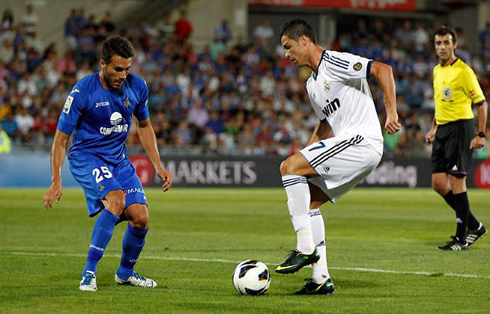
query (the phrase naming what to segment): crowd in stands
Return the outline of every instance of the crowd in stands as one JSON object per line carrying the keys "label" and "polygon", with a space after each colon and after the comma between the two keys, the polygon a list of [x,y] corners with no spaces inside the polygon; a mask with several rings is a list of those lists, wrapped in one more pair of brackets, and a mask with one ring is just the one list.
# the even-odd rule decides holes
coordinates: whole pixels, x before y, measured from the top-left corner
{"label": "crowd in stands", "polygon": [[[65,22],[65,52],[61,52],[56,43],[45,43],[37,35],[38,18],[31,6],[18,22],[8,9],[3,14],[0,27],[0,118],[2,127],[15,146],[49,148],[56,130],[57,120],[67,96],[76,81],[98,70],[98,47],[103,40],[113,34],[123,35],[133,42],[136,52],[131,72],[144,78],[147,82],[150,92],[148,104],[159,147],[172,153],[180,152],[202,154],[288,155],[304,147],[318,121],[310,106],[303,82],[311,75],[307,68],[297,68],[285,58],[277,38],[278,34],[265,19],[247,39],[234,37],[226,20],[217,23],[213,38],[207,46],[197,52],[189,40],[193,27],[183,10],[179,19],[173,23],[167,15],[157,25],[149,25],[143,20],[133,22],[123,27],[117,27],[108,11],[100,19],[92,15],[87,17],[83,8],[73,9]],[[424,136],[431,126],[434,107],[432,84],[432,69],[437,61],[431,45],[432,25],[406,20],[402,23],[378,19],[368,26],[363,18],[351,30],[339,33],[336,41],[324,44],[325,48],[350,52],[391,65],[395,73],[399,114],[403,127],[400,133],[393,135],[385,134],[385,154],[401,157],[429,156],[430,148],[424,143]],[[479,76],[480,84],[485,92],[490,91],[490,71],[483,66],[490,60],[490,25],[480,33],[480,51],[472,52],[465,34],[458,28],[458,56],[470,64]],[[382,124],[384,120],[383,94],[375,81],[370,81],[372,94]],[[136,131],[129,134],[128,147],[138,150],[139,142]],[[484,150],[478,153],[480,157],[490,156],[489,142]]]}

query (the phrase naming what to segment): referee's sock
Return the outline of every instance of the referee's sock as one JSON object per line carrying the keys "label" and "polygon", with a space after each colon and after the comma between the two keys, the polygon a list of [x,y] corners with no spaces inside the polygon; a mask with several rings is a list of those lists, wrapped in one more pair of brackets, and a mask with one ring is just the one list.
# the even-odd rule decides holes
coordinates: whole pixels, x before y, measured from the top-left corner
{"label": "referee's sock", "polygon": [[[468,229],[472,230],[477,229],[478,229],[479,225],[479,222],[473,214],[469,208],[469,204],[468,206]],[[450,191],[444,196],[443,197],[446,202],[452,209],[456,211],[455,204],[455,197],[451,189]]]}
{"label": "referee's sock", "polygon": [[457,219],[456,220],[457,223],[456,236],[460,241],[464,241],[466,239],[466,235],[468,227],[469,208],[469,204],[467,195],[467,191],[462,193],[456,194],[454,196],[455,207]]}

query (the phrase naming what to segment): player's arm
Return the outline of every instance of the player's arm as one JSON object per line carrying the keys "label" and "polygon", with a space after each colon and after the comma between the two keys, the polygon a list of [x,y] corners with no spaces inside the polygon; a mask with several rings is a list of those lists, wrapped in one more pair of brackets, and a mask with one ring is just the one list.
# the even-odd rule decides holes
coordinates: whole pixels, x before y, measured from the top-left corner
{"label": "player's arm", "polygon": [[163,168],[160,158],[159,152],[157,147],[157,143],[154,131],[149,118],[142,120],[135,119],[137,126],[138,134],[141,142],[158,176],[162,179],[163,183],[162,189],[165,193],[172,185],[172,174]]}
{"label": "player's arm", "polygon": [[327,121],[326,120],[324,121],[320,121],[318,125],[316,126],[310,139],[307,145],[308,146],[314,143],[327,138],[330,137],[331,131],[331,127]]}
{"label": "player's arm", "polygon": [[485,132],[487,119],[488,105],[486,101],[485,100],[477,104],[477,133],[473,139],[471,143],[470,148],[474,148],[479,149],[485,146],[485,138],[478,135],[478,133],[482,132],[483,133]]}
{"label": "player's arm", "polygon": [[57,203],[58,203],[62,195],[62,184],[61,177],[62,167],[66,153],[67,145],[70,136],[58,130],[57,130],[55,134],[54,141],[52,146],[51,157],[51,184],[45,194],[44,199],[44,206],[47,210],[52,207],[53,198],[55,198]]}
{"label": "player's arm", "polygon": [[383,63],[377,62],[372,62],[371,67],[371,73],[376,79],[381,86],[384,96],[384,100],[385,108],[387,116],[385,125],[385,129],[391,134],[395,133],[399,131],[402,125],[398,121],[398,116],[396,108],[396,97],[395,82],[393,72],[391,66]]}

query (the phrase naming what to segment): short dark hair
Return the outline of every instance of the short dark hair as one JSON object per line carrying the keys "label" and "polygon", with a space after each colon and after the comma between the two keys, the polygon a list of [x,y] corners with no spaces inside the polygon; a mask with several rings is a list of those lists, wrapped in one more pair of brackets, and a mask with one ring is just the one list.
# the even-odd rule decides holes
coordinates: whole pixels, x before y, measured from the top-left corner
{"label": "short dark hair", "polygon": [[112,56],[116,55],[125,58],[131,58],[135,56],[135,51],[133,46],[130,41],[125,38],[121,36],[111,36],[102,43],[101,50],[101,59],[108,65],[111,61]]}
{"label": "short dark hair", "polygon": [[309,38],[315,44],[317,44],[317,37],[312,27],[305,21],[301,19],[293,19],[283,25],[281,31],[279,40],[284,36],[286,36],[296,41],[298,41],[300,37],[304,35]]}
{"label": "short dark hair", "polygon": [[436,31],[434,33],[432,38],[435,43],[435,36],[443,36],[449,34],[451,35],[452,39],[452,43],[455,44],[457,40],[456,34],[454,30],[451,27],[447,26],[443,26],[436,29]]}

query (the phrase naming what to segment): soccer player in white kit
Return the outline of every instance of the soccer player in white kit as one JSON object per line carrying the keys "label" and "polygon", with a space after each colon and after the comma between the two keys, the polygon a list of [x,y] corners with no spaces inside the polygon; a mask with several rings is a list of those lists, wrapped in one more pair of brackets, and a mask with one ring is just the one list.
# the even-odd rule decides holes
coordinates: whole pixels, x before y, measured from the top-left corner
{"label": "soccer player in white kit", "polygon": [[372,75],[376,78],[383,91],[386,114],[385,128],[389,134],[398,132],[401,127],[396,110],[396,96],[394,79],[391,66],[347,53],[325,50],[319,45],[314,31],[308,23],[300,19],[294,19],[284,25],[281,32],[280,39],[287,58],[298,66],[307,66],[313,71],[306,85],[311,104],[320,121],[306,147],[283,161],[280,167],[283,185],[286,191],[290,216],[297,235],[297,247],[288,257],[285,262],[276,267],[276,272],[286,274],[295,272],[312,263],[312,277],[297,294],[332,294],[335,288],[328,272],[324,224],[319,207],[327,201],[335,202],[365,178],[380,162],[383,151],[383,138],[379,121],[367,81]]}

